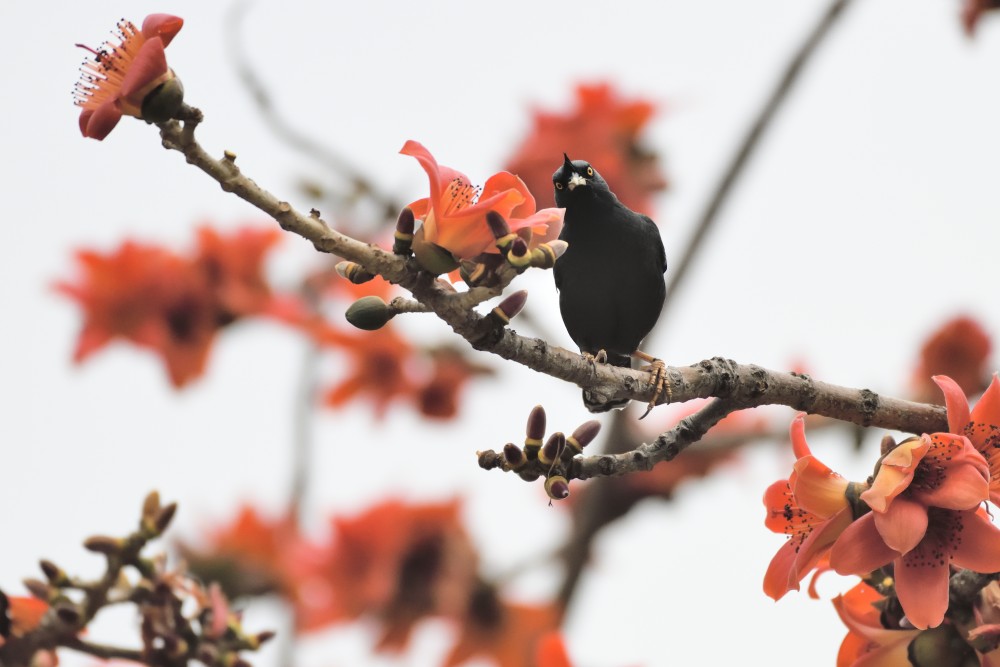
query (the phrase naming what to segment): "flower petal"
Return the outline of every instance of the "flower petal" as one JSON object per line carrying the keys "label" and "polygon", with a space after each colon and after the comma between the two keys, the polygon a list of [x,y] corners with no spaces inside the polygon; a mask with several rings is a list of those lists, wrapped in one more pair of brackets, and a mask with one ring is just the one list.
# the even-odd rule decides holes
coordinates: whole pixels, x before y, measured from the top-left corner
{"label": "flower petal", "polygon": [[987,477],[983,477],[983,471],[977,466],[963,465],[951,467],[946,473],[943,482],[935,488],[914,490],[912,497],[925,505],[954,510],[966,510],[973,509],[989,497],[988,468],[986,472]]}
{"label": "flower petal", "polygon": [[805,413],[797,413],[790,426],[790,436],[795,457],[799,459],[812,454],[805,437],[804,423]]}
{"label": "flower petal", "polygon": [[82,112],[80,118],[80,128],[84,137],[103,140],[114,128],[123,116],[116,100],[112,99],[105,102],[93,110],[87,109]]}
{"label": "flower petal", "polygon": [[120,96],[127,103],[141,109],[143,99],[153,86],[161,83],[160,79],[169,72],[164,51],[164,45],[161,39],[154,38],[145,42],[140,48],[122,81]]}
{"label": "flower petal", "polygon": [[915,469],[932,445],[929,436],[925,435],[919,438],[912,438],[904,441],[884,457],[871,487],[859,495],[874,511],[883,512],[891,501],[908,487],[913,478]]}
{"label": "flower petal", "polygon": [[982,573],[990,573],[1000,571],[1000,529],[996,526],[986,517],[984,512],[980,511],[961,512],[958,519],[961,523],[960,539],[956,540],[952,547],[952,559],[956,566]]}
{"label": "flower petal", "polygon": [[936,375],[931,378],[944,394],[948,420],[949,432],[960,434],[971,419],[968,401],[964,392],[956,382],[946,375]]}
{"label": "flower petal", "polygon": [[430,152],[420,143],[409,139],[399,152],[404,155],[415,157],[428,176],[430,187],[430,208],[440,205],[444,193],[442,185],[458,178],[465,183],[469,183],[469,178],[462,173],[448,167],[440,166]]}
{"label": "flower petal", "polygon": [[796,500],[800,507],[823,518],[827,518],[847,507],[846,491],[849,481],[833,471],[813,456],[807,455],[796,461],[793,468],[795,472],[792,491]]}
{"label": "flower petal", "polygon": [[144,19],[141,30],[142,36],[147,40],[156,37],[160,38],[164,47],[168,45],[183,26],[183,19],[179,17],[167,14],[159,13],[149,15]]}
{"label": "flower petal", "polygon": [[795,583],[794,589],[798,590],[798,584],[829,552],[831,547],[853,520],[849,508],[846,507],[838,513],[812,530],[800,546],[792,569],[789,576]]}
{"label": "flower petal", "polygon": [[866,574],[888,563],[899,556],[898,552],[886,545],[875,525],[874,513],[870,513],[857,520],[847,527],[832,547],[830,558],[831,565],[839,574]]}
{"label": "flower petal", "polygon": [[970,421],[994,425],[1000,424],[1000,382],[995,372],[989,386],[980,398],[976,405],[971,412]]}
{"label": "flower petal", "polygon": [[776,601],[782,598],[789,590],[799,590],[798,583],[791,575],[800,542],[797,536],[793,536],[782,545],[770,562],[764,577],[763,588],[766,595]]}
{"label": "flower petal", "polygon": [[901,553],[909,552],[921,541],[926,533],[928,524],[927,506],[904,497],[898,497],[890,504],[885,512],[874,512],[874,520],[879,533],[887,546]]}
{"label": "flower petal", "polygon": [[940,625],[948,606],[949,580],[949,569],[948,558],[929,558],[922,547],[909,552],[896,561],[895,572],[895,589],[901,605],[907,618],[916,628],[923,629]]}

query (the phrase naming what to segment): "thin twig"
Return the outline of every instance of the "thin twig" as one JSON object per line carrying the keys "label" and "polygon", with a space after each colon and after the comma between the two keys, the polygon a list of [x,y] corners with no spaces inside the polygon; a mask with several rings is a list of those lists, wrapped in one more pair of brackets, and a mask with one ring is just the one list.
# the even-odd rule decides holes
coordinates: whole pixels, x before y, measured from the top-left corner
{"label": "thin twig", "polygon": [[383,191],[372,181],[362,174],[358,168],[332,149],[324,146],[314,136],[301,133],[280,114],[265,85],[259,80],[243,46],[241,37],[243,22],[249,11],[251,2],[240,0],[232,4],[229,14],[229,20],[225,22],[228,50],[238,74],[265,122],[275,135],[295,149],[316,160],[348,181],[357,195],[367,196],[378,205],[386,219],[394,218],[403,205]]}
{"label": "thin twig", "polygon": [[708,201],[685,250],[676,264],[671,265],[663,312],[669,307],[688,274],[688,270],[697,257],[706,237],[718,218],[718,214],[727,200],[734,186],[754,152],[799,78],[804,68],[852,0],[835,0],[826,10],[816,25],[788,63],[775,87],[744,137]]}

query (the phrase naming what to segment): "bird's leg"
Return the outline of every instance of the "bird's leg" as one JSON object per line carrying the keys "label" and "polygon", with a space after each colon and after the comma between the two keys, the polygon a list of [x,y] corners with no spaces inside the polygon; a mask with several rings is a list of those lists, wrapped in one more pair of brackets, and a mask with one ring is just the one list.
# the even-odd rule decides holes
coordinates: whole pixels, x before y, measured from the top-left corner
{"label": "bird's leg", "polygon": [[640,418],[640,420],[647,416],[656,405],[661,393],[666,390],[666,403],[672,402],[672,395],[669,382],[666,376],[666,365],[663,361],[648,354],[640,350],[637,350],[630,355],[636,358],[649,364],[650,365],[642,369],[653,374],[655,386],[655,391],[653,396],[647,407],[646,411]]}

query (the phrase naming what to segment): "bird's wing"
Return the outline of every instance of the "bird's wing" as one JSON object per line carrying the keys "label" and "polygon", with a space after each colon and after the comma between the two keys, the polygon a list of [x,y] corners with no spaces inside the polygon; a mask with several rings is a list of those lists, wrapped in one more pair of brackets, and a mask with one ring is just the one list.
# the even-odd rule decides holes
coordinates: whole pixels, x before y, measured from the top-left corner
{"label": "bird's wing", "polygon": [[646,226],[647,231],[651,232],[655,237],[656,245],[659,249],[660,261],[659,265],[662,266],[662,271],[665,272],[667,268],[667,261],[663,244],[657,225],[649,216],[642,214],[638,215],[642,219]]}

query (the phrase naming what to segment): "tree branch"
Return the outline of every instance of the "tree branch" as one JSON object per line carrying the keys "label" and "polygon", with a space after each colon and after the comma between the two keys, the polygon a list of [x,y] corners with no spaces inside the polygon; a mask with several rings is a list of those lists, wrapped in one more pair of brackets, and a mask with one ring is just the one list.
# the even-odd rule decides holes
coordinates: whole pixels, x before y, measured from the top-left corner
{"label": "tree branch", "polygon": [[[230,151],[221,159],[213,159],[194,139],[194,129],[202,118],[199,110],[187,108],[183,126],[174,120],[160,126],[163,146],[183,153],[186,159],[221,184],[222,188],[239,196],[279,222],[282,227],[311,241],[318,250],[339,255],[405,288],[474,347],[592,391],[608,398],[626,398],[649,402],[656,392],[651,373],[591,362],[577,354],[535,338],[522,337],[493,318],[475,313],[473,306],[501,292],[503,287],[515,274],[509,271],[497,288],[475,288],[459,294],[444,288],[433,276],[419,270],[415,262],[334,231],[315,213],[306,216],[241,174]],[[713,397],[731,400],[739,409],[775,403],[853,423],[917,433],[946,430],[944,408],[881,396],[867,389],[852,389],[812,380],[808,375],[781,373],[716,357],[687,367],[669,367],[666,372],[674,402]]]}

